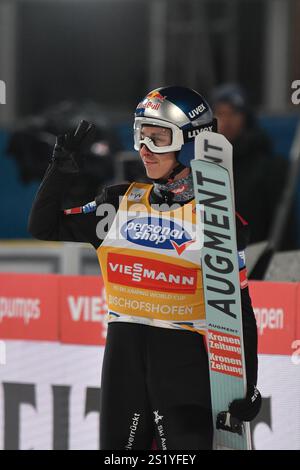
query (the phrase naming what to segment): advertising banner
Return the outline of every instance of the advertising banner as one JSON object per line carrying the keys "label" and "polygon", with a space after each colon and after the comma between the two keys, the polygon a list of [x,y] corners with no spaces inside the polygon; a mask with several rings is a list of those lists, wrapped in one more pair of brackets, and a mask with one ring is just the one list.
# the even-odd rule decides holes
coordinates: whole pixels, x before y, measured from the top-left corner
{"label": "advertising banner", "polygon": [[258,344],[259,352],[263,354],[271,354],[290,355],[292,352],[292,344],[296,338],[297,298],[299,287],[298,283],[256,282],[249,282],[250,293],[257,324],[258,334]]}
{"label": "advertising banner", "polygon": [[57,275],[29,274],[8,274],[0,273],[0,339],[14,339],[33,340],[58,341],[59,323],[59,305],[58,288],[59,278]]}
{"label": "advertising banner", "polygon": [[107,306],[105,298],[105,293],[102,278],[98,276],[60,276],[59,285],[59,302],[60,320],[59,324],[60,328],[60,341],[64,343],[96,345],[104,345],[105,343],[107,326],[104,320],[107,310]]}
{"label": "advertising banner", "polygon": [[[102,280],[97,276],[77,276],[0,274],[0,449],[99,449],[100,380],[106,333],[105,313],[107,308]],[[300,310],[300,283],[250,282],[250,291],[257,322],[259,342],[259,372],[258,387],[262,393],[263,403],[261,412],[252,424],[253,444],[255,449],[300,449],[300,322],[297,314]]]}

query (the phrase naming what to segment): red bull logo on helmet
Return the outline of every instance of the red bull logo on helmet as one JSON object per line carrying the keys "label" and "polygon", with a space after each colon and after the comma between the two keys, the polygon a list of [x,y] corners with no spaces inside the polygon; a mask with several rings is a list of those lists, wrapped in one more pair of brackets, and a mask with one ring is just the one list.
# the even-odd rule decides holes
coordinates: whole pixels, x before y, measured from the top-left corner
{"label": "red bull logo on helmet", "polygon": [[166,98],[167,97],[162,95],[157,91],[153,91],[151,92],[145,97],[149,100],[154,100],[152,99],[159,100],[161,102],[163,102]]}
{"label": "red bull logo on helmet", "polygon": [[160,107],[161,103],[163,103],[166,98],[167,97],[162,95],[157,91],[151,91],[146,97],[143,101],[138,104],[137,109],[144,108],[142,109],[147,109],[158,110]]}

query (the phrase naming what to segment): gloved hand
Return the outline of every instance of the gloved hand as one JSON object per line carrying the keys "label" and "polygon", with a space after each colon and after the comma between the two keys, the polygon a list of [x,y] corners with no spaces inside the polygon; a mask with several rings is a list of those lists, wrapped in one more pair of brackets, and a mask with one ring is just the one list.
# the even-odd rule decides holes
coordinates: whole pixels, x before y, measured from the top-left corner
{"label": "gloved hand", "polygon": [[86,121],[82,120],[77,127],[75,131],[62,135],[57,136],[55,146],[53,151],[52,160],[58,164],[59,171],[63,173],[74,174],[80,172],[78,161],[79,153],[83,144],[87,137],[90,132],[95,128],[94,124],[89,123]]}
{"label": "gloved hand", "polygon": [[248,384],[248,389],[246,397],[242,399],[237,399],[232,402],[229,406],[229,413],[234,417],[242,421],[250,421],[254,419],[260,411],[262,400],[261,395],[258,389],[253,385],[249,386]]}

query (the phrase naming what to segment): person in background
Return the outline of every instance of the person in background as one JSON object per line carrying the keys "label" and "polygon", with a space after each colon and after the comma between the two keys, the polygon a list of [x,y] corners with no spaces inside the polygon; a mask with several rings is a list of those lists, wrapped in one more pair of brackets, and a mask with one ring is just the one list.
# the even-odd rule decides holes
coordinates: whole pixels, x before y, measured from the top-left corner
{"label": "person in background", "polygon": [[[249,244],[269,239],[272,224],[285,183],[289,163],[283,158],[273,155],[272,144],[267,134],[260,127],[254,114],[249,105],[245,91],[237,84],[224,84],[215,89],[212,95],[212,103],[214,114],[218,121],[218,131],[226,137],[233,145],[233,164],[235,187],[236,210],[247,220],[251,229]],[[285,250],[292,250],[297,248],[297,235],[295,209],[291,208],[280,249]]]}

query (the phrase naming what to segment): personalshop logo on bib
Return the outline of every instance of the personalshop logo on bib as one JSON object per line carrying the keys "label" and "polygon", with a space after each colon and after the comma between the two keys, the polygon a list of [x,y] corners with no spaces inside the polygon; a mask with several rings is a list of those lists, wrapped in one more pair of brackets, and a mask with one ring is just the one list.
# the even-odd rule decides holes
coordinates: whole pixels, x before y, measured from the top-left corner
{"label": "personalshop logo on bib", "polygon": [[182,226],[171,220],[151,217],[145,217],[143,218],[136,218],[128,221],[122,226],[121,231],[122,236],[129,241],[135,244],[153,248],[166,249],[175,249],[179,255],[185,250],[187,246],[194,242],[190,235]]}

